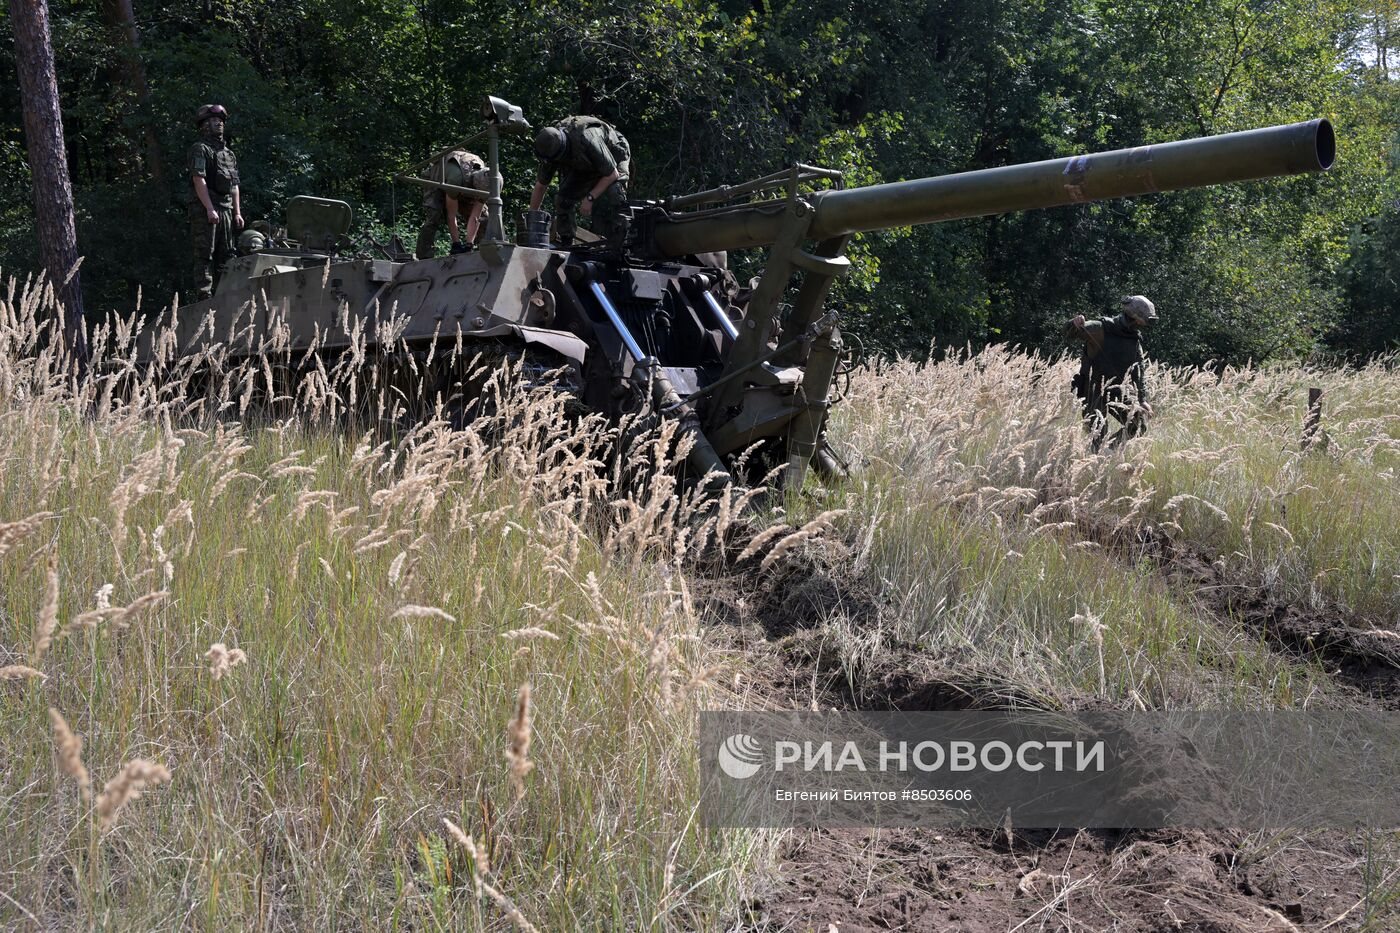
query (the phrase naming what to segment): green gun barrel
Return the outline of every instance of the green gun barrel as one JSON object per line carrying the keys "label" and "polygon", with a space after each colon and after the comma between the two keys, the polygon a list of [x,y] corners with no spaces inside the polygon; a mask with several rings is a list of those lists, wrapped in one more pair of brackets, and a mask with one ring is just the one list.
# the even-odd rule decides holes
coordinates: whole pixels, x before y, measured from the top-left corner
{"label": "green gun barrel", "polygon": [[[814,214],[806,235],[816,241],[858,232],[936,222],[1327,170],[1335,157],[1335,137],[1329,120],[1319,120],[1086,155],[850,189],[819,192],[808,195]],[[691,254],[762,246],[774,243],[783,224],[784,203],[773,202],[688,219],[682,214],[660,219],[655,225],[652,245],[656,255],[675,257]]]}

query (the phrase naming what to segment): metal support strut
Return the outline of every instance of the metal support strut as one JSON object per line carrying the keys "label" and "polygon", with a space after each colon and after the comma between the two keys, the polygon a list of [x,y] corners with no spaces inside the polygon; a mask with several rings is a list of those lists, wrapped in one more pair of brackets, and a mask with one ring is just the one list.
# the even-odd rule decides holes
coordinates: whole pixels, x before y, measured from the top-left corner
{"label": "metal support strut", "polygon": [[739,331],[727,313],[723,309],[710,291],[704,290],[702,294],[705,301],[717,323],[726,335],[732,340],[737,340]]}
{"label": "metal support strut", "polygon": [[649,384],[653,403],[658,411],[676,416],[680,426],[680,436],[690,440],[691,446],[687,460],[699,474],[704,485],[718,488],[731,481],[729,472],[701,428],[699,419],[693,407],[681,397],[655,357],[645,354],[617,311],[602,284],[590,277],[587,284],[603,312],[616,331],[634,362],[634,374]]}

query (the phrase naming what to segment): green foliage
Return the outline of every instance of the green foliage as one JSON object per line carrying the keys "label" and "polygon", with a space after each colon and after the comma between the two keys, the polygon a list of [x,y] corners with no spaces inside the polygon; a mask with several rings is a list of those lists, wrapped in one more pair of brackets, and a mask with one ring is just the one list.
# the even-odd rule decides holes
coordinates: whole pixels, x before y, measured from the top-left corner
{"label": "green foliage", "polygon": [[[1351,356],[1380,352],[1390,353],[1400,348],[1400,179],[1391,178],[1385,193],[1385,204],[1380,212],[1354,228],[1342,279],[1346,302],[1346,316],[1330,336],[1329,342],[1334,349]],[[1394,152],[1400,153],[1400,132],[1394,139]],[[1400,116],[1400,100],[1396,100],[1394,113]]]}
{"label": "green foliage", "polygon": [[1379,351],[1392,352],[1400,349],[1400,202],[1391,205],[1386,213],[1361,225],[1354,235],[1352,251],[1344,279],[1349,312],[1331,336],[1332,345],[1343,352],[1358,354]]}
{"label": "green foliage", "polygon": [[[51,5],[90,304],[129,307],[139,282],[155,298],[179,286],[186,267],[184,151],[191,139],[190,113],[199,103],[218,98],[233,111],[230,131],[243,171],[246,216],[275,215],[288,196],[311,192],[349,199],[363,222],[408,235],[418,221],[418,191],[392,182],[393,175],[433,149],[472,134],[482,93],[501,93],[537,122],[572,112],[596,113],[619,124],[634,145],[634,197],[653,197],[748,178],[798,159],[845,168],[853,185],[925,176],[1327,116],[1337,125],[1340,158],[1330,175],[869,234],[852,243],[855,271],[833,294],[867,344],[895,353],[1003,341],[1054,352],[1064,317],[1104,312],[1121,293],[1149,293],[1164,313],[1153,354],[1172,361],[1241,360],[1308,352],[1323,338],[1354,353],[1379,349],[1347,322],[1387,307],[1384,226],[1358,227],[1381,211],[1393,173],[1396,84],[1381,66],[1363,0],[1205,0],[1192,4],[1105,0],[902,0],[863,6],[844,0],[645,0],[484,4],[468,0],[220,0],[197,6],[172,0],[137,0],[136,10],[150,95],[141,102],[118,67],[124,47],[94,4],[56,0]],[[19,270],[35,264],[17,90],[7,82],[0,95],[0,265]],[[527,196],[532,167],[528,147],[510,143],[503,152],[507,199],[516,206]],[[163,186],[152,183],[142,135],[153,128],[168,169]],[[735,257],[740,272],[758,268],[762,257]],[[0,34],[6,67],[12,43]]]}

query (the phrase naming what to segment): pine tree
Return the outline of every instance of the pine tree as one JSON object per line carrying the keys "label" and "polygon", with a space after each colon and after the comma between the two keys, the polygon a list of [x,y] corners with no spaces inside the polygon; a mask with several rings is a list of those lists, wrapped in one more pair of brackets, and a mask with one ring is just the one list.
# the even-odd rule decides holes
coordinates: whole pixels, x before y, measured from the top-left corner
{"label": "pine tree", "polygon": [[77,375],[86,373],[87,351],[82,325],[83,311],[80,281],[75,268],[78,261],[73,195],[69,176],[46,0],[10,0],[25,135],[31,174],[41,262],[58,295],[64,314],[64,341]]}

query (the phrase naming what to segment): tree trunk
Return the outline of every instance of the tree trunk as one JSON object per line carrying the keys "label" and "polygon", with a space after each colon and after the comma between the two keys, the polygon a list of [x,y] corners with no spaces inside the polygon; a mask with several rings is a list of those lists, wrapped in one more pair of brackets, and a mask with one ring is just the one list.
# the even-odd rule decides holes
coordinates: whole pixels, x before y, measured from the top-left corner
{"label": "tree trunk", "polygon": [[87,350],[82,327],[83,312],[80,279],[75,268],[78,261],[73,195],[69,178],[53,54],[50,38],[47,0],[10,0],[26,142],[32,178],[41,261],[63,306],[65,347],[75,370],[81,377],[86,371]]}
{"label": "tree trunk", "polygon": [[140,57],[140,37],[131,0],[103,0],[104,17],[122,49],[120,68],[122,77],[134,96],[139,110],[144,137],[146,166],[152,181],[159,184],[164,182],[164,163],[155,130],[150,121],[149,106],[150,91],[144,67]]}

